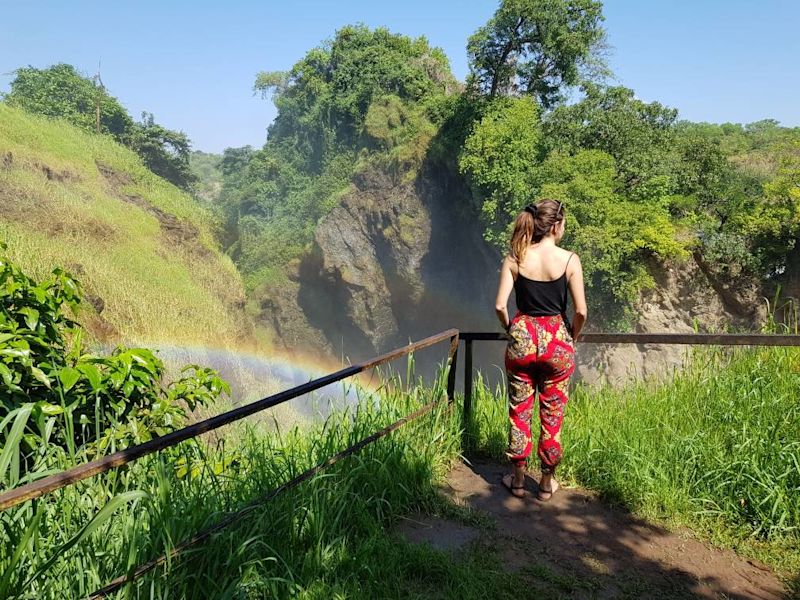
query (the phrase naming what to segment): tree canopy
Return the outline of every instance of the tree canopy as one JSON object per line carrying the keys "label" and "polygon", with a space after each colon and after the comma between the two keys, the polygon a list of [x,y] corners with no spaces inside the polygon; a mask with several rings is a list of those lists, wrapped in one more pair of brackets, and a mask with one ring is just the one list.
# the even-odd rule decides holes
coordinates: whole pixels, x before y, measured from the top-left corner
{"label": "tree canopy", "polygon": [[89,131],[97,131],[97,112],[99,108],[100,133],[110,135],[119,142],[133,149],[153,172],[181,188],[188,190],[196,179],[189,167],[190,139],[182,132],[170,130],[156,123],[152,114],[144,112],[142,122],[135,122],[121,103],[96,81],[82,75],[71,65],[61,63],[42,69],[27,67],[17,69],[9,91],[4,98],[7,103],[30,112],[64,120]]}
{"label": "tree canopy", "polygon": [[535,96],[544,108],[550,108],[563,98],[565,88],[581,84],[592,75],[605,71],[600,53],[605,37],[601,2],[594,0],[502,0],[500,6],[488,23],[476,31],[469,39],[467,47],[473,83],[480,91],[492,97],[498,94],[520,93]]}

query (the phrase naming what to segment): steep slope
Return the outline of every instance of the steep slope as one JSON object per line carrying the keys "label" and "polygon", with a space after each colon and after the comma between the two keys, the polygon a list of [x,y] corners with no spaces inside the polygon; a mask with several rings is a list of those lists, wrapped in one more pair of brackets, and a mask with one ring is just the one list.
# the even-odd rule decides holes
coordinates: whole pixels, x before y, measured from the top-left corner
{"label": "steep slope", "polygon": [[212,219],[189,196],[147,170],[135,154],[107,137],[87,134],[66,123],[39,118],[0,103],[0,239],[7,241],[9,255],[37,278],[61,265],[80,277],[91,303],[80,317],[97,342],[151,343],[168,340],[171,344],[221,347],[254,345],[253,332],[244,313],[244,289],[233,263],[220,252],[214,239]]}

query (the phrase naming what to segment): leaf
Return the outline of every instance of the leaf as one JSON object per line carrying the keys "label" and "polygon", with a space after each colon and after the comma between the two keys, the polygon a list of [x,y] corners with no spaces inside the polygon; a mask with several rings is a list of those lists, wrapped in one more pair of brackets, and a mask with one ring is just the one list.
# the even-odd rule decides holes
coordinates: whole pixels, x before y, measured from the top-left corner
{"label": "leaf", "polygon": [[77,369],[87,378],[94,392],[101,390],[101,376],[99,371],[96,366],[90,363],[82,363],[77,366]]}
{"label": "leaf", "polygon": [[36,329],[39,322],[39,313],[37,310],[30,307],[24,307],[17,312],[25,317],[25,322],[29,329],[34,330]]}
{"label": "leaf", "polygon": [[46,562],[32,575],[27,580],[21,587],[21,589],[27,588],[29,584],[37,579],[53,565],[61,556],[67,552],[74,546],[90,535],[112,516],[118,507],[128,502],[132,502],[147,496],[146,492],[138,490],[120,494],[111,499],[78,533],[56,550]]}
{"label": "leaf", "polygon": [[44,414],[48,416],[54,416],[63,413],[64,411],[63,407],[48,402],[42,401],[38,401],[35,406]]}
{"label": "leaf", "polygon": [[37,531],[42,512],[43,503],[36,506],[36,511],[33,518],[30,522],[21,538],[19,540],[9,563],[5,565],[6,571],[0,579],[0,597],[7,597],[9,585],[16,566],[23,554],[34,531]]}
{"label": "leaf", "polygon": [[41,369],[38,368],[31,365],[30,369],[33,377],[45,385],[49,389],[51,389],[51,382],[50,380]]}
{"label": "leaf", "polygon": [[4,481],[6,471],[11,461],[13,455],[18,452],[18,446],[21,439],[30,414],[34,405],[28,403],[16,409],[17,413],[9,434],[5,441],[2,452],[0,455],[0,481]]}
{"label": "leaf", "polygon": [[4,363],[0,363],[0,376],[7,387],[11,388],[13,385],[13,374],[9,368]]}
{"label": "leaf", "polygon": [[81,377],[81,373],[77,369],[70,367],[64,367],[59,372],[58,377],[62,384],[64,392],[68,392],[78,382]]}

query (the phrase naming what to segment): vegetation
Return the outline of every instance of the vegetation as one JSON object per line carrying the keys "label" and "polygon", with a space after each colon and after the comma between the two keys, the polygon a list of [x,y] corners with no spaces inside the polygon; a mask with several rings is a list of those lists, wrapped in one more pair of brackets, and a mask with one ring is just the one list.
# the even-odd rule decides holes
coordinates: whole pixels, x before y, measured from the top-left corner
{"label": "vegetation", "polygon": [[[5,541],[0,548],[0,596],[7,598],[55,598],[84,596],[136,565],[169,550],[185,538],[247,504],[339,450],[443,394],[442,378],[433,386],[404,387],[396,378],[380,391],[380,410],[373,394],[365,395],[354,412],[337,413],[314,430],[277,431],[260,422],[228,428],[216,446],[194,439],[109,474],[99,476],[0,514]],[[470,570],[428,550],[399,545],[383,528],[413,508],[443,509],[432,485],[458,452],[458,418],[443,401],[431,414],[296,489],[260,506],[237,524],[212,539],[202,552],[173,562],[121,592],[126,597],[183,597],[212,595],[218,597],[301,596],[311,598],[341,596],[372,597],[393,590],[398,595],[403,578],[412,583],[422,563],[433,578],[413,583],[423,595],[444,578],[454,582]],[[4,404],[10,411],[0,424],[0,489],[8,489],[152,435],[160,435],[181,424],[187,408],[213,400],[226,387],[213,372],[193,366],[191,373],[161,390],[158,361],[145,349],[116,349],[111,357],[89,356],[79,351],[80,327],[65,315],[81,301],[80,284],[61,270],[43,282],[35,282],[5,258],[0,263],[0,365],[14,392]],[[498,571],[470,575],[458,585],[471,596],[500,582]],[[384,577],[363,577],[369,570]]]}
{"label": "vegetation", "polygon": [[99,79],[92,80],[78,73],[73,66],[66,64],[57,64],[45,69],[26,67],[17,69],[9,91],[4,98],[6,103],[32,113],[65,120],[82,129],[111,135],[115,140],[133,149],[153,172],[181,188],[189,189],[194,181],[194,176],[189,167],[190,142],[186,134],[167,129],[155,123],[151,113],[143,113],[140,124],[134,121],[120,102],[106,91]]}
{"label": "vegetation", "polygon": [[490,96],[520,93],[535,96],[540,105],[547,109],[563,101],[566,88],[579,85],[591,78],[606,72],[601,55],[605,34],[600,24],[603,20],[602,3],[594,0],[504,0],[488,23],[471,36],[467,45],[473,85]]}
{"label": "vegetation", "polygon": [[91,341],[141,343],[165,342],[188,346],[239,347],[252,345],[252,327],[243,311],[244,290],[241,278],[230,259],[222,255],[214,236],[214,219],[187,195],[151,173],[136,154],[105,136],[87,133],[73,126],[0,104],[0,238],[8,243],[7,255],[35,279],[44,279],[59,265],[81,278],[87,296],[82,317]]}

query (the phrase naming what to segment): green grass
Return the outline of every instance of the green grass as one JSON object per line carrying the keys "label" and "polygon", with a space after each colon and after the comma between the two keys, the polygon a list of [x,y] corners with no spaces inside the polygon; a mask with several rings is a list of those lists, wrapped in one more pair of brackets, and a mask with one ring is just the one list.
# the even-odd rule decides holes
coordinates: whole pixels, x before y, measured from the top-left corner
{"label": "green grass", "polygon": [[[622,389],[575,387],[568,405],[563,432],[565,457],[559,472],[567,481],[600,491],[606,500],[622,504],[643,516],[674,526],[689,526],[700,536],[763,561],[785,574],[800,572],[800,349],[786,348],[728,350],[717,348],[697,350],[682,372],[678,372],[667,382],[638,382]],[[507,419],[504,390],[492,391],[478,383],[472,450],[501,458],[506,447]]]}
{"label": "green grass", "polygon": [[[150,172],[136,154],[105,136],[92,135],[63,122],[31,115],[0,103],[0,237],[9,243],[8,255],[39,280],[57,265],[76,272],[90,294],[104,301],[103,311],[81,319],[96,339],[108,342],[146,343],[168,341],[173,345],[206,345],[218,347],[252,348],[257,346],[249,319],[244,312],[245,295],[243,282],[231,260],[219,251],[213,235],[213,218],[188,195]],[[181,244],[163,234],[157,216],[132,203],[123,201],[120,196],[135,196],[197,231],[196,239]],[[101,173],[98,163],[114,171],[111,181]]]}
{"label": "green grass", "polygon": [[[509,590],[520,582],[504,573],[498,558],[468,551],[457,562],[442,552],[405,543],[390,530],[401,515],[420,510],[452,516],[460,512],[438,494],[435,486],[459,452],[459,411],[447,410],[445,401],[432,412],[262,506],[183,557],[145,576],[116,597],[155,598],[261,598],[266,597],[341,598],[407,597],[480,598],[495,590]],[[6,538],[0,548],[0,571],[9,574],[0,597],[29,598],[82,597],[134,566],[169,550],[174,545],[348,445],[443,394],[441,381],[432,388],[419,385],[405,392],[395,383],[380,390],[380,407],[364,396],[355,414],[337,413],[315,428],[281,432],[258,422],[228,427],[217,443],[191,441],[103,476],[99,476],[0,514],[0,530]],[[66,456],[55,452],[39,459],[38,472],[69,466]]]}

